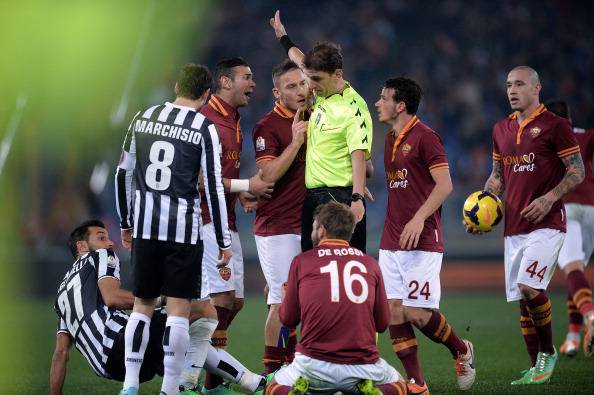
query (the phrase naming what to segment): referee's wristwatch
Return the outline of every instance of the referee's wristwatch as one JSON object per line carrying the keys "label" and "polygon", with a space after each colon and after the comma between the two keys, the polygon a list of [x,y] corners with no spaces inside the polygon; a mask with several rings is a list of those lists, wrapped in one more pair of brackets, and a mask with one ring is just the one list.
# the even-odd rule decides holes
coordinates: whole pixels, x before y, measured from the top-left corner
{"label": "referee's wristwatch", "polygon": [[351,196],[351,201],[354,202],[359,200],[364,201],[364,196],[358,193],[353,193]]}

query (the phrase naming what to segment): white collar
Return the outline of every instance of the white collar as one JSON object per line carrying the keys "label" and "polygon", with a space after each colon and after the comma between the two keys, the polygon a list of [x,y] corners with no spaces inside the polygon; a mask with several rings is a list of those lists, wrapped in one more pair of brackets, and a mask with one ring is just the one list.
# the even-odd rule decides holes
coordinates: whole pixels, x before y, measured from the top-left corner
{"label": "white collar", "polygon": [[183,109],[195,112],[197,112],[198,111],[194,108],[186,106],[178,105],[172,103],[167,101],[166,103],[165,101],[165,105],[175,107],[173,108]]}

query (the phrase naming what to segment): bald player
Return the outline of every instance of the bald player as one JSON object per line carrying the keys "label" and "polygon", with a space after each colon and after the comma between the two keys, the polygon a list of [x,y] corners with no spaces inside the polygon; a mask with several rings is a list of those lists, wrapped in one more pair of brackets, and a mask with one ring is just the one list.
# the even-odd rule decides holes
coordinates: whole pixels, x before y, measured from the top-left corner
{"label": "bald player", "polygon": [[[507,302],[519,301],[521,310],[520,325],[531,361],[531,366],[520,379],[513,381],[511,385],[538,384],[548,382],[552,375],[557,359],[557,353],[552,342],[551,303],[545,291],[554,272],[558,254],[565,238],[566,218],[562,198],[577,187],[584,178],[584,167],[579,147],[568,121],[549,112],[540,101],[541,84],[537,72],[529,66],[517,66],[509,72],[506,83],[508,100],[513,111],[511,115],[495,124],[493,131],[493,169],[483,189],[504,198],[505,205],[504,252]],[[478,234],[477,230],[467,226],[467,232]]]}

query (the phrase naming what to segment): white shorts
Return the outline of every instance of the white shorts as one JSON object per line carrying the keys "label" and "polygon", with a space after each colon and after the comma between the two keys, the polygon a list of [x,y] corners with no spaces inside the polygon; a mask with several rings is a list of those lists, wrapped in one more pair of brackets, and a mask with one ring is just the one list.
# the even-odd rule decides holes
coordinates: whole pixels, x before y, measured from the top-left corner
{"label": "white shorts", "polygon": [[283,283],[287,281],[290,267],[293,258],[301,253],[301,236],[296,234],[282,234],[284,235],[260,236],[255,235],[255,238],[260,264],[269,289],[267,300],[268,305],[281,303],[281,288]]}
{"label": "white shorts", "polygon": [[203,226],[203,235],[204,251],[202,265],[201,299],[207,299],[211,294],[231,291],[235,291],[235,297],[240,298],[244,298],[244,265],[241,245],[238,233],[231,230],[231,239],[232,257],[229,264],[226,267],[229,271],[219,269],[216,265],[218,261],[219,249],[216,239],[213,222]]}
{"label": "white shorts", "polygon": [[504,238],[504,254],[506,293],[508,302],[517,301],[522,299],[518,284],[523,284],[535,289],[546,289],[555,270],[558,255],[565,236],[563,232],[553,229],[538,229],[530,233],[521,235],[508,236]]}
{"label": "white shorts", "polygon": [[388,299],[401,299],[404,306],[438,309],[441,295],[440,272],[444,253],[423,251],[396,251],[379,249],[379,261]]}
{"label": "white shorts", "polygon": [[564,243],[559,254],[558,265],[563,270],[570,262],[582,261],[586,266],[594,249],[594,206],[569,203],[565,205],[567,220],[567,231]]}
{"label": "white shorts", "polygon": [[275,375],[274,379],[278,384],[286,386],[293,386],[296,380],[301,376],[309,381],[309,391],[317,393],[334,393],[340,391],[346,393],[358,393],[356,386],[361,380],[368,379],[372,380],[376,385],[386,384],[396,382],[403,379],[397,370],[381,358],[374,364],[349,365],[332,363],[319,360],[309,357],[297,352],[292,363],[281,368]]}

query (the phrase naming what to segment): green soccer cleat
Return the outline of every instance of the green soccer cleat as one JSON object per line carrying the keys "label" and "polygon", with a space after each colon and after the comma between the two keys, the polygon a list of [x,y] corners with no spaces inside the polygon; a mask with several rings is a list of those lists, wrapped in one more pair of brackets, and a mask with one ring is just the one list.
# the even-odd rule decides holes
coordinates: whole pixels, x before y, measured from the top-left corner
{"label": "green soccer cleat", "polygon": [[548,354],[539,352],[537,356],[537,360],[531,380],[531,384],[540,384],[545,383],[549,381],[553,373],[558,356],[556,349],[554,349],[554,354]]}
{"label": "green soccer cleat", "polygon": [[119,393],[119,395],[137,395],[138,393],[138,388],[136,387],[129,387],[122,389]]}
{"label": "green soccer cleat", "polygon": [[179,395],[202,395],[197,386],[193,388],[187,388],[187,390],[184,386],[180,385],[179,388]]}
{"label": "green soccer cleat", "polygon": [[531,367],[530,369],[522,371],[522,373],[521,371],[522,377],[518,379],[511,382],[511,385],[522,385],[531,384],[532,375],[534,372],[535,368]]}
{"label": "green soccer cleat", "polygon": [[221,384],[216,387],[212,389],[207,389],[203,386],[201,390],[201,393],[205,395],[236,395],[238,394],[243,395],[245,394],[234,391],[228,387],[223,384]]}
{"label": "green soccer cleat", "polygon": [[276,371],[266,375],[264,379],[263,379],[258,387],[259,388],[255,391],[253,395],[264,395],[267,386],[271,383],[274,378],[277,371]]}
{"label": "green soccer cleat", "polygon": [[375,386],[371,379],[366,379],[361,381],[357,384],[357,388],[362,395],[381,395],[382,393],[380,389]]}
{"label": "green soccer cleat", "polygon": [[291,392],[290,390],[289,395],[304,395],[306,394],[309,387],[309,381],[303,377],[301,375],[295,382],[292,387]]}

